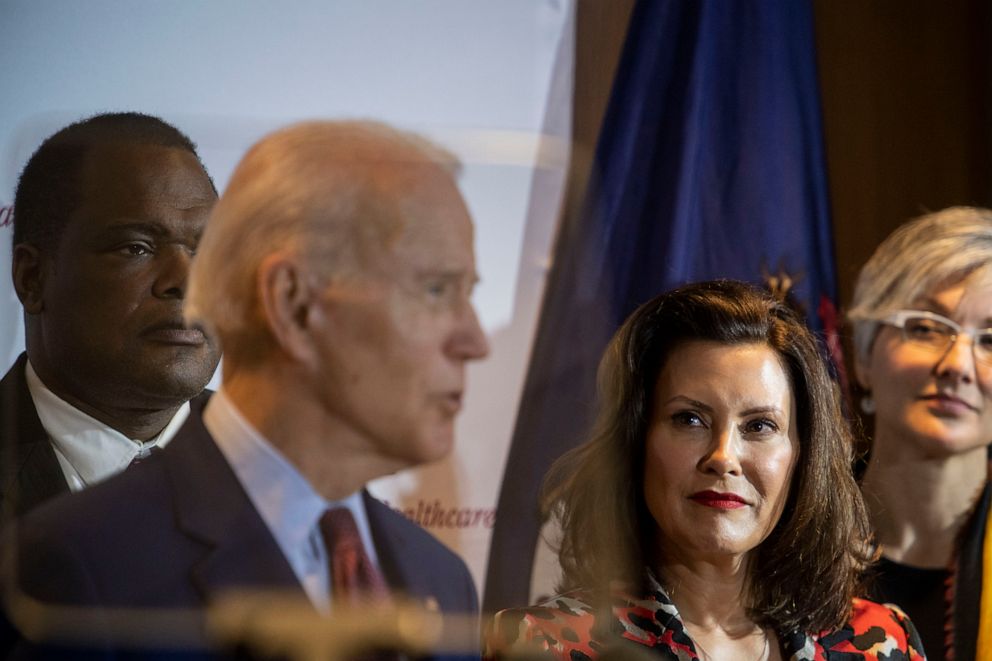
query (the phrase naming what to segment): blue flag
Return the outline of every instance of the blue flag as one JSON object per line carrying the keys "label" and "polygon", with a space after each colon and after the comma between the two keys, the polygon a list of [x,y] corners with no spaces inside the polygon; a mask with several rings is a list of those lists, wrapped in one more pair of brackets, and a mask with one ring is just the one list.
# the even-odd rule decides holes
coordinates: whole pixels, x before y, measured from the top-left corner
{"label": "blue flag", "polygon": [[733,2],[641,0],[635,6],[597,147],[589,191],[582,211],[567,220],[559,235],[500,494],[483,603],[486,611],[527,604],[534,552],[541,524],[537,499],[544,474],[554,459],[584,440],[594,414],[596,366],[610,336],[639,304],[667,289],[686,282],[724,277],[788,287],[833,352],[837,351],[834,311],[836,290],[810,1],[806,0],[740,0]]}

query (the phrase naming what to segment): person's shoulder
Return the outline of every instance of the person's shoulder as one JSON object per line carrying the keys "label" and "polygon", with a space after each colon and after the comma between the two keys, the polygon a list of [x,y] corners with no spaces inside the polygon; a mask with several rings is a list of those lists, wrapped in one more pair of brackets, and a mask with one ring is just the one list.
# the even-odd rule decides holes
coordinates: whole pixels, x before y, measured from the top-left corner
{"label": "person's shoulder", "polygon": [[51,499],[4,528],[2,543],[5,550],[13,551],[14,564],[7,564],[8,556],[4,557],[3,574],[13,573],[21,587],[36,598],[63,603],[86,603],[94,597],[89,591],[92,578],[115,571],[115,563],[123,554],[150,557],[161,547],[162,531],[168,523],[168,514],[147,506],[150,492],[161,482],[154,467],[143,465],[75,494],[67,494]]}
{"label": "person's shoulder", "polygon": [[496,615],[508,618],[530,618],[537,621],[567,620],[586,617],[594,613],[593,600],[591,593],[583,589],[574,589],[549,598],[535,605],[504,610]]}
{"label": "person's shoulder", "polygon": [[[596,604],[604,605],[591,590],[581,587],[564,592],[540,602],[536,605],[506,609],[497,613],[496,617],[509,621],[526,621],[535,626],[541,626],[548,623],[573,623],[592,619],[601,609]],[[660,610],[664,610],[671,603],[665,595],[657,592],[649,592],[641,596],[636,596],[629,590],[617,584],[612,584],[608,604],[613,618],[621,620],[651,618]]]}
{"label": "person's shoulder", "polygon": [[21,354],[9,367],[0,379],[0,387],[9,387],[18,381],[18,376],[23,373],[26,356],[25,354]]}
{"label": "person's shoulder", "polygon": [[[29,412],[37,419],[27,384],[25,372],[27,361],[26,354],[22,353],[18,358],[7,370],[0,379],[0,420],[5,420],[7,426],[0,430],[0,440],[5,444],[10,445],[23,425],[17,418]],[[40,421],[36,424],[40,428]]]}
{"label": "person's shoulder", "polygon": [[[373,539],[379,558],[387,574],[391,573],[396,589],[417,600],[426,600],[430,608],[439,608],[441,612],[478,615],[478,595],[471,573],[461,557],[419,525],[375,498],[365,490],[363,498]],[[473,627],[478,633],[477,622]]]}
{"label": "person's shoulder", "polygon": [[412,564],[431,567],[433,575],[438,579],[442,578],[453,589],[464,584],[470,594],[470,601],[476,602],[475,587],[469,570],[461,556],[446,546],[427,530],[374,497],[366,491],[364,495],[366,510],[374,539],[377,547],[382,544],[393,550],[393,554],[402,554],[408,567]]}
{"label": "person's shoulder", "polygon": [[525,610],[557,611],[570,616],[577,616],[592,612],[593,608],[591,604],[593,600],[592,593],[586,589],[578,588],[548,598],[534,606],[529,607]]}
{"label": "person's shoulder", "polygon": [[[901,658],[913,660],[925,658],[920,638],[911,620],[899,607],[892,604],[883,604],[865,599],[855,598],[852,603],[851,617],[841,632],[830,637],[835,643],[829,647],[830,651],[840,651],[862,654],[865,659],[884,658],[888,659]],[[894,655],[897,651],[900,655]]]}
{"label": "person's shoulder", "polygon": [[148,504],[156,501],[150,495],[162,489],[163,477],[159,457],[155,458],[77,493],[62,495],[44,503],[18,521],[19,535],[34,539],[41,539],[50,536],[61,539],[98,539],[99,528],[118,528],[124,519],[136,522],[149,519],[151,509]]}
{"label": "person's shoulder", "polygon": [[890,628],[894,626],[901,628],[910,619],[899,607],[893,604],[885,604],[862,598],[855,598],[852,603],[852,613],[849,625],[861,630],[866,630],[872,627]]}
{"label": "person's shoulder", "polygon": [[588,655],[593,640],[592,629],[595,622],[595,611],[591,603],[591,596],[584,590],[575,590],[555,596],[534,606],[505,609],[496,614],[487,632],[484,657],[492,659],[499,658],[512,650],[538,650],[552,653],[557,658],[571,658],[572,651]]}
{"label": "person's shoulder", "polygon": [[581,589],[577,589],[557,595],[535,605],[505,609],[496,614],[495,621],[516,628],[521,632],[544,630],[559,630],[574,626],[579,622],[593,617],[595,613],[590,593]]}

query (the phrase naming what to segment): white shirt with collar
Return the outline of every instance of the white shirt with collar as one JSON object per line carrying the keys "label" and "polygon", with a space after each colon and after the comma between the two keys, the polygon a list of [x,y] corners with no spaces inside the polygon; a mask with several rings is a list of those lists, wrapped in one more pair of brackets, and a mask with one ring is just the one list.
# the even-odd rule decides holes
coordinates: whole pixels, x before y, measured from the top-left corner
{"label": "white shirt with collar", "polygon": [[121,472],[138,456],[146,456],[152,447],[165,447],[178,431],[189,415],[190,407],[188,402],[183,404],[166,426],[156,437],[144,442],[130,438],[80,410],[59,397],[44,385],[28,360],[25,372],[28,389],[41,423],[49,437],[70,491],[76,492]]}
{"label": "white shirt with collar", "polygon": [[245,419],[226,395],[223,387],[210,398],[203,415],[203,422],[276,541],[314,606],[322,612],[330,611],[331,585],[327,553],[319,527],[319,519],[329,507],[346,507],[351,510],[367,553],[374,564],[379,565],[361,492],[356,492],[341,501],[329,501],[316,492],[302,474]]}

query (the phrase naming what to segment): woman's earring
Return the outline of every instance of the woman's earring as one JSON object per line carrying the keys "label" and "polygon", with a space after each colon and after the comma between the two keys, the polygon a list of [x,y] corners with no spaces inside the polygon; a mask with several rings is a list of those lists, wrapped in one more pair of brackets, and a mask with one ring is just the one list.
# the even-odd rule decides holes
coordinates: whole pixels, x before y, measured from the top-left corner
{"label": "woman's earring", "polygon": [[861,397],[860,402],[860,407],[863,413],[870,415],[875,413],[876,409],[875,403],[870,393],[867,393]]}

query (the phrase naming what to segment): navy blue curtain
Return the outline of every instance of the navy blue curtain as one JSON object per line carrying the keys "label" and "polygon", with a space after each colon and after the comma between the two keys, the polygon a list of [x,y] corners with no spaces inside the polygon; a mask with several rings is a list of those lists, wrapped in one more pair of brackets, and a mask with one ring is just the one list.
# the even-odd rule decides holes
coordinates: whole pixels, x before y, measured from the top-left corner
{"label": "navy blue curtain", "polygon": [[811,2],[804,0],[737,0],[733,2],[666,0],[640,0],[635,6],[596,152],[589,192],[582,211],[566,221],[559,235],[499,499],[483,605],[487,612],[527,602],[533,556],[540,525],[538,494],[542,478],[554,459],[583,440],[593,416],[595,370],[609,337],[636,306],[661,291],[689,281],[726,277],[756,282],[791,281],[794,300],[807,311],[809,323],[836,349],[833,312],[836,290],[814,46]]}

